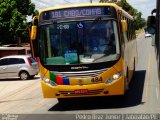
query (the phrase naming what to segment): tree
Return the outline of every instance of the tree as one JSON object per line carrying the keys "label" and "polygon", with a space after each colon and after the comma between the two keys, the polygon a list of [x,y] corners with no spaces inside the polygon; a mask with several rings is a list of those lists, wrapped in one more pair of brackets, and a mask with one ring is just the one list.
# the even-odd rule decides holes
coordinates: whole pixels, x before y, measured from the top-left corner
{"label": "tree", "polygon": [[117,2],[117,0],[100,0],[100,3],[104,3],[109,2],[109,3],[113,2]]}
{"label": "tree", "polygon": [[[34,14],[35,6],[32,2],[31,4],[31,0],[0,0],[0,43],[2,44],[6,44],[17,43],[17,38],[20,33],[20,31],[25,30],[27,27],[27,23],[26,19],[27,15],[32,15]],[[22,34],[24,34],[23,32]]]}
{"label": "tree", "polygon": [[125,0],[119,0],[121,1],[115,0],[100,0],[100,2],[113,2],[117,4],[119,6],[123,8],[121,9],[123,9],[128,12],[128,13],[134,17],[134,22],[136,30],[137,30],[144,27],[146,24],[146,22],[144,18],[142,18],[142,13],[140,12],[138,12],[138,10],[134,8]]}

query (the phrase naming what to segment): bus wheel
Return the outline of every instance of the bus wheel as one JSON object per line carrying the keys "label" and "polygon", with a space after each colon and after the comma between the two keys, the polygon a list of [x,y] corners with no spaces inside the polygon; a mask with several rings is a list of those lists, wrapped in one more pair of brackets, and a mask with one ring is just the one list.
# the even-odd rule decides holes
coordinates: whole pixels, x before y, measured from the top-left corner
{"label": "bus wheel", "polygon": [[136,66],[135,59],[134,60],[134,66],[133,71],[132,80],[136,79],[135,78],[135,70]]}
{"label": "bus wheel", "polygon": [[128,78],[129,80],[128,75],[128,68],[127,71],[126,77],[124,81],[124,91],[125,95],[126,93],[129,88],[129,87],[128,81],[129,82]]}

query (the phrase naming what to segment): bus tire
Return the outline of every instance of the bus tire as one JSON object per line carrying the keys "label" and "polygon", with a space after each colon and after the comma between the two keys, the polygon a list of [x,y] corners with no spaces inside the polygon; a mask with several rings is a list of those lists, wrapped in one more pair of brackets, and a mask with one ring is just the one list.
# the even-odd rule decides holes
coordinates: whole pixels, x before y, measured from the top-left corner
{"label": "bus tire", "polygon": [[135,59],[134,57],[134,66],[133,71],[132,80],[136,79],[135,78],[135,70],[136,66]]}
{"label": "bus tire", "polygon": [[128,69],[127,67],[126,79],[125,77],[124,84],[124,93],[125,95],[128,90],[129,88],[128,80],[129,82],[128,78],[129,80],[128,75]]}

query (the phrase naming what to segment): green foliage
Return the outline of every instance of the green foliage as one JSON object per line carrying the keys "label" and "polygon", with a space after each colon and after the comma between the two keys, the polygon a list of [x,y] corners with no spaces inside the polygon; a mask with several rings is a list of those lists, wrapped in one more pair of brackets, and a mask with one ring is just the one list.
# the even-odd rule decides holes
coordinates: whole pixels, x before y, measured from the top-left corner
{"label": "green foliage", "polygon": [[22,13],[24,15],[32,15],[34,11],[35,7],[35,6],[32,2],[31,4],[31,0],[16,0],[17,4],[18,11]]}
{"label": "green foliage", "polygon": [[98,2],[102,3],[106,3],[107,2],[111,3],[112,2],[116,2],[118,0],[101,0]]}
{"label": "green foliage", "polygon": [[38,16],[39,14],[38,10],[35,10],[33,14],[33,16]]}
{"label": "green foliage", "polygon": [[[24,35],[25,33],[25,29],[27,28],[27,23],[26,19],[27,15],[33,15],[35,7],[35,5],[30,2],[32,1],[28,0],[0,0],[0,43],[3,44],[17,43],[17,38],[19,35],[21,30],[21,34]],[[24,32],[22,32],[23,30]]]}
{"label": "green foliage", "polygon": [[140,12],[138,12],[138,10],[134,8],[125,0],[121,0],[120,2],[116,3],[117,0],[100,0],[100,2],[113,2],[117,4],[117,5],[121,7],[131,15],[134,17],[134,23],[136,30],[143,28],[146,24],[146,22],[144,18],[142,18],[142,13]]}

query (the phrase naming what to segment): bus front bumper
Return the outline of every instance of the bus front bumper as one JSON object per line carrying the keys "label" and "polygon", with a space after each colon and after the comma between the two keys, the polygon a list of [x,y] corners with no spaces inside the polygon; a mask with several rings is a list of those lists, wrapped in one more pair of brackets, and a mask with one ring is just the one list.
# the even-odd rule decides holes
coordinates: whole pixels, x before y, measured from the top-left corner
{"label": "bus front bumper", "polygon": [[44,98],[66,98],[77,97],[81,97],[98,96],[103,96],[120,95],[124,95],[125,90],[124,89],[124,76],[121,76],[120,78],[113,82],[109,84],[103,83],[92,84],[86,85],[63,85],[51,86],[50,84],[46,83],[45,82],[41,80],[41,84]]}

